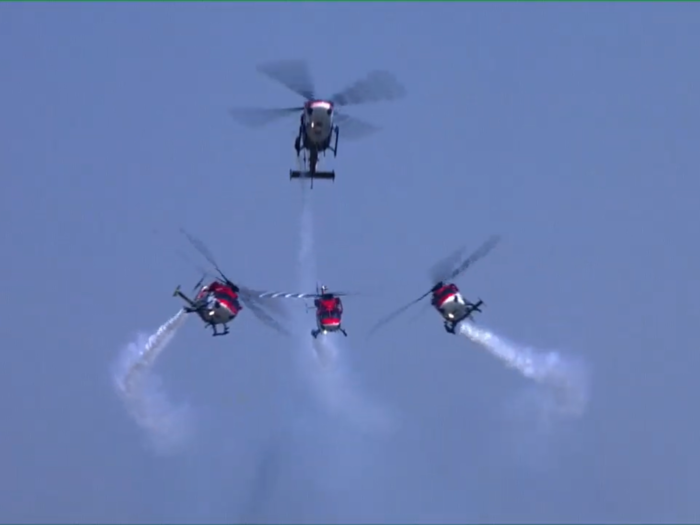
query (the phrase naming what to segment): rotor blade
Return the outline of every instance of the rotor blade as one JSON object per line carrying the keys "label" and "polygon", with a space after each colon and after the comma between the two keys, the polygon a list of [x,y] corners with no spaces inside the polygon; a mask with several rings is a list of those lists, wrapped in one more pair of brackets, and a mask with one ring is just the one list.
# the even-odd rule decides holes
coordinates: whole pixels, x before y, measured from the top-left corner
{"label": "rotor blade", "polygon": [[304,106],[299,107],[277,108],[234,108],[229,110],[229,113],[234,120],[246,126],[254,128],[261,127],[288,116],[303,111]]}
{"label": "rotor blade", "polygon": [[336,114],[336,118],[335,120],[339,127],[342,138],[352,140],[366,137],[380,130],[379,127],[355,117],[342,114]]}
{"label": "rotor blade", "polygon": [[259,297],[262,293],[240,285],[239,290],[239,294],[241,298],[254,303],[263,309],[269,310],[273,310],[275,314],[286,318],[288,313],[283,304],[268,297]]}
{"label": "rotor blade", "polygon": [[429,271],[430,278],[433,285],[445,281],[453,270],[455,269],[462,259],[466,246],[462,246],[446,257],[433,265]]}
{"label": "rotor blade", "polygon": [[407,310],[412,306],[420,301],[429,295],[433,291],[430,290],[414,300],[402,307],[380,319],[369,331],[367,337],[369,337],[374,334],[377,330],[391,321]]}
{"label": "rotor blade", "polygon": [[190,234],[185,230],[181,226],[180,230],[182,234],[186,236],[189,241],[200,253],[216,270],[221,276],[224,280],[228,281],[228,279],[223,273],[217,264],[212,254],[203,242]]}
{"label": "rotor blade", "polygon": [[490,251],[494,249],[501,240],[500,236],[493,235],[484,243],[461,264],[448,275],[445,280],[451,280],[455,278],[476,262],[487,255]]}
{"label": "rotor blade", "polygon": [[412,324],[417,321],[418,318],[425,315],[428,310],[431,306],[430,302],[426,302],[423,307],[422,307],[417,311],[415,316],[412,316],[408,322]]}
{"label": "rotor blade", "polygon": [[[315,293],[298,293],[276,292],[264,292],[249,290],[255,297],[267,299],[298,299],[317,298],[325,294]],[[336,296],[336,297],[358,295],[350,292],[329,292],[329,295]]]}
{"label": "rotor blade", "polygon": [[273,299],[271,298],[298,299],[302,299],[316,297],[320,295],[316,293],[297,293],[275,292],[256,292],[250,291],[253,293],[259,298],[266,298]]}
{"label": "rotor blade", "polygon": [[257,69],[261,73],[278,82],[294,92],[309,100],[314,100],[314,84],[306,61],[294,59],[270,62],[259,65]]}
{"label": "rotor blade", "polygon": [[201,286],[206,276],[205,274],[194,286],[192,289],[192,291],[193,293],[198,290]]}
{"label": "rotor blade", "polygon": [[217,278],[211,272],[203,268],[199,265],[195,263],[188,257],[182,252],[178,250],[176,250],[177,255],[184,261],[191,265],[201,274],[205,277],[214,280]]}
{"label": "rotor blade", "polygon": [[262,307],[249,299],[250,298],[240,297],[246,305],[261,322],[271,328],[285,335],[290,335],[289,331],[270,315],[264,311]]}
{"label": "rotor blade", "polygon": [[358,81],[341,91],[331,97],[331,101],[338,106],[344,106],[383,101],[391,101],[404,97],[406,92],[404,88],[392,74],[386,71],[373,71],[364,78]]}
{"label": "rotor blade", "polygon": [[257,299],[249,298],[248,301],[251,301],[274,317],[279,318],[289,319],[289,313],[284,304],[280,302],[269,299]]}

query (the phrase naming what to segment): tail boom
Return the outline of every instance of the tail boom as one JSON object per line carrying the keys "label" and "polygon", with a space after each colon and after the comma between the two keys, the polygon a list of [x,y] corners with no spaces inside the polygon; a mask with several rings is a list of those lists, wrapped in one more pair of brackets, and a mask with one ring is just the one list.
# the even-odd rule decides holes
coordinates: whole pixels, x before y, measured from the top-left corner
{"label": "tail boom", "polygon": [[185,301],[190,307],[185,309],[189,314],[197,309],[195,303],[182,292],[179,285],[178,285],[174,291],[173,294],[174,297],[179,297]]}

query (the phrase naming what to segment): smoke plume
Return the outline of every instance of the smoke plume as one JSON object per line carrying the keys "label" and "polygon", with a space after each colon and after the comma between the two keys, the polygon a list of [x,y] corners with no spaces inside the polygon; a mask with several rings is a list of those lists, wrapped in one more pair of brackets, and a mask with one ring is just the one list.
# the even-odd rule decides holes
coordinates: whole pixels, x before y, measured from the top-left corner
{"label": "smoke plume", "polygon": [[[315,323],[314,319],[300,312],[298,325],[299,359],[308,381],[316,397],[328,412],[343,418],[360,430],[386,432],[393,428],[392,419],[387,412],[362,396],[356,386],[352,384],[346,356],[342,349],[339,341],[340,335],[336,333],[321,334],[314,340],[310,333]],[[313,289],[316,284],[316,261],[314,247],[314,233],[310,189],[303,188],[301,223],[301,244],[298,262],[300,269],[300,286],[304,291]]]}
{"label": "smoke plume", "polygon": [[139,334],[136,339],[124,347],[114,368],[114,380],[117,392],[130,415],[147,434],[153,447],[160,453],[173,453],[181,449],[192,435],[191,414],[187,406],[179,407],[174,406],[167,397],[162,387],[160,378],[153,373],[153,367],[158,357],[168,345],[187,318],[185,311],[181,310],[151,335]]}
{"label": "smoke plume", "polygon": [[588,371],[583,362],[568,358],[555,351],[543,352],[509,341],[489,330],[464,321],[457,327],[457,332],[483,348],[507,366],[516,370],[523,376],[547,387],[551,395],[541,398],[540,407],[543,411],[543,417],[560,416],[578,417],[583,414],[587,406],[589,390],[588,381]]}

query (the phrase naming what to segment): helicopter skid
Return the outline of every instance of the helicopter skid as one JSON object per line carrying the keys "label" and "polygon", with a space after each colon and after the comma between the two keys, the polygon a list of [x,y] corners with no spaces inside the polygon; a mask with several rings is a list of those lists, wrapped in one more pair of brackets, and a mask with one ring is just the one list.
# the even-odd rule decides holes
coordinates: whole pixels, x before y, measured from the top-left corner
{"label": "helicopter skid", "polygon": [[310,179],[331,180],[335,181],[335,171],[318,171],[314,172],[297,170],[290,170],[290,175],[289,173],[290,180],[297,179]]}
{"label": "helicopter skid", "polygon": [[348,336],[346,331],[344,329],[340,328],[339,329],[333,330],[323,330],[323,331],[316,329],[312,330],[311,333],[312,337],[315,339],[321,334],[326,335],[330,333],[336,332],[336,331],[341,333],[346,337]]}
{"label": "helicopter skid", "polygon": [[223,332],[219,332],[216,327],[216,325],[210,325],[213,329],[212,337],[223,336],[229,334],[229,328],[228,326],[224,326]]}
{"label": "helicopter skid", "polygon": [[444,323],[444,328],[446,332],[451,334],[455,334],[455,328],[458,323],[445,321],[447,322]]}

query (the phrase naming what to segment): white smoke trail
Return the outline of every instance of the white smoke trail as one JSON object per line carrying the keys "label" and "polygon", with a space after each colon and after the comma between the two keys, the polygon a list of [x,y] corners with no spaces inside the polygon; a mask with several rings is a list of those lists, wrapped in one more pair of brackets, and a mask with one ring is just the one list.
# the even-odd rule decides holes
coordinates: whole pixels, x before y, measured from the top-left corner
{"label": "white smoke trail", "polygon": [[397,427],[396,416],[390,412],[388,408],[371,401],[361,394],[357,386],[351,384],[348,366],[340,347],[340,337],[336,334],[319,335],[312,343],[319,363],[323,370],[315,376],[315,385],[323,396],[326,407],[333,413],[343,416],[358,429],[366,433],[374,433],[387,434],[395,431]]}
{"label": "white smoke trail", "polygon": [[589,394],[588,371],[583,362],[577,361],[572,358],[565,358],[555,351],[539,352],[507,340],[484,328],[479,327],[465,320],[458,326],[456,331],[482,347],[509,367],[516,369],[523,376],[547,387],[553,395],[540,397],[538,404],[543,412],[543,417],[548,418],[552,416],[581,416],[586,408]]}
{"label": "white smoke trail", "polygon": [[[306,187],[305,181],[302,181],[302,201],[300,250],[298,260],[300,272],[298,277],[301,290],[305,291],[314,289],[316,278],[316,260],[314,250],[313,211],[312,213],[310,189]],[[304,370],[311,373],[312,379],[320,373],[319,365],[327,369],[337,358],[337,352],[326,351],[314,344],[310,334],[311,329],[308,317],[300,312],[297,325],[298,329],[299,346],[301,351],[300,360]],[[328,398],[322,395],[323,400]]]}
{"label": "white smoke trail", "polygon": [[185,311],[181,310],[151,335],[140,334],[122,350],[114,370],[114,379],[117,392],[123,401],[129,413],[139,425],[147,432],[156,451],[160,453],[170,453],[178,451],[190,439],[192,430],[191,414],[187,406],[181,407],[174,407],[163,391],[160,379],[152,373],[152,368],[158,357],[169,344],[179,327],[181,327],[187,318]]}
{"label": "white smoke trail", "polygon": [[[311,328],[308,316],[300,313],[298,334],[300,353],[299,360],[317,397],[330,413],[341,416],[363,430],[368,431],[389,432],[393,427],[393,419],[388,413],[362,397],[351,384],[349,371],[338,342],[338,334],[321,334],[315,340],[310,336]],[[316,283],[316,263],[314,249],[313,217],[310,190],[304,187],[301,220],[301,243],[299,256],[300,274],[300,285],[303,290],[312,290]]]}
{"label": "white smoke trail", "polygon": [[301,238],[300,252],[298,261],[300,266],[300,284],[303,290],[310,290],[313,288],[316,274],[316,263],[314,251],[313,213],[311,206],[311,199],[310,190],[304,186],[302,190]]}

